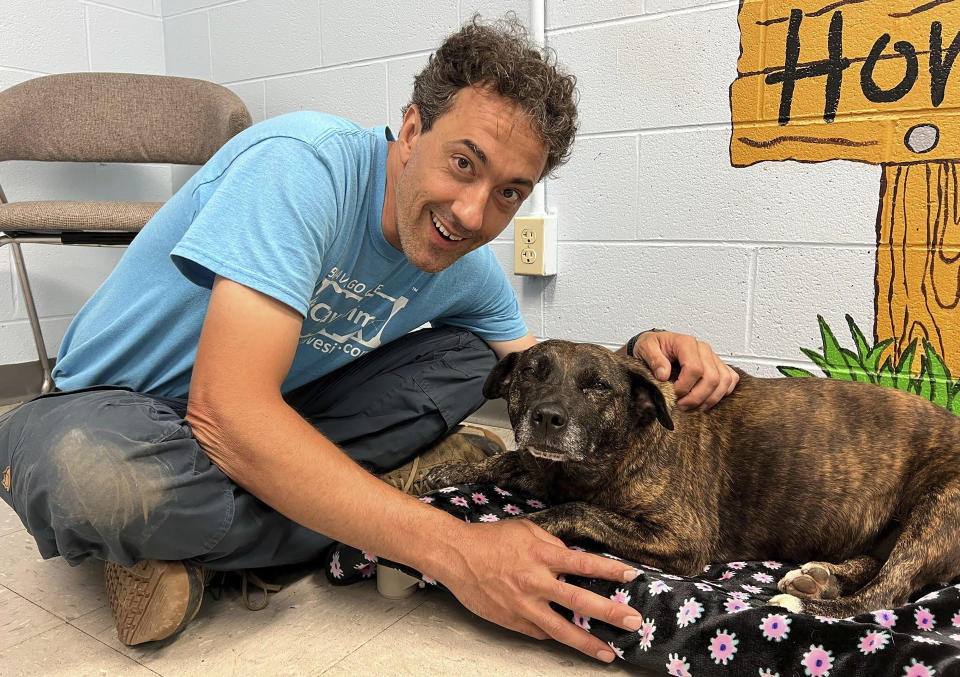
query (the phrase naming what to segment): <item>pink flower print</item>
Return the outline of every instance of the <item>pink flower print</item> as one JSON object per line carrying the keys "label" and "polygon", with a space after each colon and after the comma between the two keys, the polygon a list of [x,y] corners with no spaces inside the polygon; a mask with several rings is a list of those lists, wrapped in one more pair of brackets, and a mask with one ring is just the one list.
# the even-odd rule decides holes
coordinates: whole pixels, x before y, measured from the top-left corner
{"label": "pink flower print", "polygon": [[954,615],[952,619],[952,623],[954,627],[960,627],[960,613],[958,613]]}
{"label": "pink flower print", "polygon": [[693,598],[688,598],[681,606],[677,614],[677,620],[678,626],[682,628],[688,625],[696,622],[703,612],[703,606]]}
{"label": "pink flower print", "polygon": [[342,569],[340,563],[340,557],[339,552],[335,552],[331,559],[330,569],[331,573],[334,577],[338,579],[342,578],[343,574]]}
{"label": "pink flower print", "polygon": [[759,673],[759,677],[780,677],[779,673],[772,672],[772,670],[760,668],[758,671]]}
{"label": "pink flower print", "polygon": [[960,642],[960,634],[952,634],[948,636],[951,637],[949,638],[955,641]]}
{"label": "pink flower print", "polygon": [[929,644],[938,645],[941,643],[929,636],[915,636],[914,639],[918,642]]}
{"label": "pink flower print", "polygon": [[732,658],[737,649],[738,640],[735,633],[730,633],[724,630],[718,630],[716,636],[710,641],[710,650],[711,656],[717,664],[727,665],[728,661]]}
{"label": "pink flower print", "polygon": [[531,507],[537,509],[541,509],[545,507],[545,505],[542,501],[535,499],[529,499],[525,502]]}
{"label": "pink flower print", "polygon": [[719,578],[719,580],[728,580],[734,577],[734,573],[733,572],[728,570],[728,571],[723,572]]}
{"label": "pink flower print", "polygon": [[926,631],[932,630],[936,623],[935,618],[927,608],[920,606],[916,611],[914,615],[917,627],[921,630]]}
{"label": "pink flower print", "polygon": [[832,652],[824,650],[823,645],[811,645],[810,650],[803,655],[802,663],[805,674],[809,677],[818,677],[829,674],[833,663]]}
{"label": "pink flower print", "polygon": [[432,585],[436,585],[437,583],[436,579],[435,579],[425,574],[423,575],[422,576],[422,580],[427,584]]}
{"label": "pink flower print", "polygon": [[934,590],[915,601],[919,602],[923,602],[938,598],[940,591]]}
{"label": "pink flower print", "polygon": [[815,615],[814,618],[820,622],[826,624],[831,625],[837,623],[838,619],[831,617]]}
{"label": "pink flower print", "polygon": [[622,649],[619,648],[612,644],[612,642],[607,642],[611,649],[618,658],[622,659],[624,658]]}
{"label": "pink flower print", "polygon": [[713,592],[713,587],[706,583],[699,582],[695,583],[695,587],[700,590],[706,592]]}
{"label": "pink flower print", "polygon": [[768,640],[778,642],[782,641],[789,634],[791,619],[781,614],[768,614],[761,622],[760,628],[764,637]]}
{"label": "pink flower print", "polygon": [[768,574],[761,572],[753,574],[752,578],[760,582],[765,584],[773,582],[773,577]]}
{"label": "pink flower print", "polygon": [[686,657],[680,657],[678,654],[672,653],[668,655],[668,662],[666,666],[669,674],[678,677],[690,677],[689,669],[690,667],[686,660]]}
{"label": "pink flower print", "polygon": [[623,604],[630,604],[631,596],[627,590],[621,589],[616,589],[614,594],[610,596],[610,599],[616,602]]}
{"label": "pink flower print", "polygon": [[666,592],[672,591],[672,588],[662,581],[652,581],[648,587],[648,591],[650,595],[657,595]]}
{"label": "pink flower print", "polygon": [[781,562],[774,561],[765,561],[761,563],[765,567],[772,570],[779,570],[782,566]]}
{"label": "pink flower print", "polygon": [[647,565],[640,565],[642,566],[648,570],[660,573],[662,570],[656,567]]}
{"label": "pink flower print", "polygon": [[577,625],[585,630],[590,630],[590,617],[574,612],[573,615],[573,622]]}
{"label": "pink flower print", "polygon": [[724,606],[728,613],[734,613],[751,608],[751,606],[740,600],[732,599],[726,601]]}
{"label": "pink flower print", "polygon": [[364,550],[361,550],[362,554],[364,558],[365,559],[370,562],[377,562],[378,560],[377,556],[374,555]]}
{"label": "pink flower print", "polygon": [[865,655],[874,653],[884,648],[889,640],[889,635],[885,632],[867,632],[861,640],[859,646],[859,651]]}
{"label": "pink flower print", "polygon": [[741,561],[737,561],[735,562],[731,562],[726,565],[732,569],[739,570],[743,569],[746,565],[746,563]]}
{"label": "pink flower print", "polygon": [[754,594],[758,594],[762,592],[762,588],[752,585],[746,584],[742,584],[740,587],[749,593]]}
{"label": "pink flower print", "polygon": [[494,489],[499,495],[504,496],[510,496],[512,495],[509,491],[502,489],[499,487],[495,486]]}
{"label": "pink flower print", "polygon": [[874,618],[879,625],[886,628],[892,627],[897,621],[898,617],[893,611],[884,609],[885,610],[878,610],[873,612]]}
{"label": "pink flower print", "polygon": [[434,498],[429,496],[423,496],[418,499],[419,501],[429,504],[434,502]]}
{"label": "pink flower print", "polygon": [[463,507],[467,507],[468,505],[466,499],[460,496],[456,496],[452,498],[451,497],[450,502],[456,505]]}
{"label": "pink flower print", "polygon": [[646,651],[650,648],[656,629],[656,627],[653,621],[647,620],[649,621],[644,621],[640,629],[640,639],[639,646],[641,650]]}
{"label": "pink flower print", "polygon": [[447,486],[449,487],[444,487],[438,490],[442,493],[450,493],[456,491],[456,487],[454,486]]}
{"label": "pink flower print", "polygon": [[736,592],[731,592],[727,595],[732,599],[741,601],[745,601],[749,599],[749,595],[745,592],[741,591],[734,591]]}
{"label": "pink flower print", "polygon": [[364,578],[368,578],[373,576],[376,571],[377,565],[371,561],[366,563],[359,563],[354,567]]}
{"label": "pink flower print", "polygon": [[475,504],[479,505],[483,505],[488,503],[487,497],[482,493],[477,492],[472,494],[472,499]]}
{"label": "pink flower print", "polygon": [[508,504],[503,507],[504,511],[509,514],[514,515],[521,514],[523,511],[518,507],[512,504]]}
{"label": "pink flower print", "polygon": [[674,575],[666,573],[663,573],[662,576],[667,579],[674,580],[682,580],[681,576]]}
{"label": "pink flower print", "polygon": [[499,517],[493,514],[488,514],[480,515],[479,520],[481,522],[492,522],[499,521]]}
{"label": "pink flower print", "polygon": [[911,665],[904,667],[904,673],[905,677],[931,677],[936,674],[936,671],[932,668],[924,664],[920,663],[913,657],[911,660]]}

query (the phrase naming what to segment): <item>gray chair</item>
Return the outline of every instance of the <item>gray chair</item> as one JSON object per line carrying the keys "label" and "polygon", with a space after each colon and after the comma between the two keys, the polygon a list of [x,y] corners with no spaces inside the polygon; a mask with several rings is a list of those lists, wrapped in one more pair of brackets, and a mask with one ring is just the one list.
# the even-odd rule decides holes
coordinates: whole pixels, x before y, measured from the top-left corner
{"label": "gray chair", "polygon": [[[203,80],[166,76],[119,73],[81,73],[43,76],[0,91],[0,161],[17,160],[75,162],[164,163],[198,165],[205,163],[225,142],[251,124],[251,116],[242,101],[228,88]],[[163,203],[107,201],[38,201],[8,202],[0,186],[0,248],[10,244],[43,374],[42,393],[53,388],[50,366],[20,245],[24,243],[99,246],[127,246]]]}

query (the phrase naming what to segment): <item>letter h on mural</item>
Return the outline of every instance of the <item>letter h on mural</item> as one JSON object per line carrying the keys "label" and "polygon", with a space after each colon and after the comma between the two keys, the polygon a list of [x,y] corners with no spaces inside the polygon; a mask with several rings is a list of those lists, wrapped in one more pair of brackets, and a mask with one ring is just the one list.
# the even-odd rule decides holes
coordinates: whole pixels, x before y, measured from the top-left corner
{"label": "letter h on mural", "polygon": [[732,136],[731,163],[739,168],[767,160],[814,162],[843,159],[883,166],[877,224],[877,261],[875,285],[875,339],[892,338],[896,360],[915,338],[929,340],[955,372],[960,370],[960,198],[957,163],[960,157],[960,72],[950,77],[960,49],[960,0],[742,0],[739,15],[741,47],[737,78],[731,85]]}

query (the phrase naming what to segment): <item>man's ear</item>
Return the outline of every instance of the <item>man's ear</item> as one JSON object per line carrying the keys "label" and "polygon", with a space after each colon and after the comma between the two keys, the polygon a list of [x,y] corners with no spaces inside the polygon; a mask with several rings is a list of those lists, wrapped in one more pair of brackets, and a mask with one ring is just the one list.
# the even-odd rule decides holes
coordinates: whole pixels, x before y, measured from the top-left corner
{"label": "man's ear", "polygon": [[638,369],[632,368],[628,364],[627,368],[630,374],[634,406],[637,420],[648,420],[655,417],[666,430],[674,430],[674,424],[668,410],[664,396],[656,384]]}
{"label": "man's ear", "polygon": [[397,136],[397,141],[400,152],[399,157],[401,162],[405,165],[413,151],[422,133],[422,121],[420,115],[418,106],[415,104],[410,104],[406,110],[400,130]]}
{"label": "man's ear", "polygon": [[483,386],[482,393],[486,399],[494,399],[506,397],[508,391],[513,378],[514,369],[521,352],[513,352],[508,354],[497,363],[488,376]]}

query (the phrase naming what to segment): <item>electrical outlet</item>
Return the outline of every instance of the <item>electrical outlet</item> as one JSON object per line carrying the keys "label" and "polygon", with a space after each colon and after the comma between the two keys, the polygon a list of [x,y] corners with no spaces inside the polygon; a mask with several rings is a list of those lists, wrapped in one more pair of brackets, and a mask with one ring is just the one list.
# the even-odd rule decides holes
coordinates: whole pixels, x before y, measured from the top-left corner
{"label": "electrical outlet", "polygon": [[516,217],[514,221],[515,246],[514,273],[519,275],[546,276],[556,275],[557,269],[557,219],[553,214],[548,216]]}

